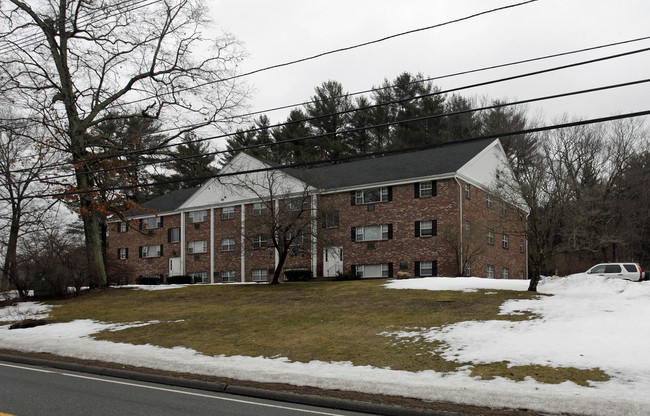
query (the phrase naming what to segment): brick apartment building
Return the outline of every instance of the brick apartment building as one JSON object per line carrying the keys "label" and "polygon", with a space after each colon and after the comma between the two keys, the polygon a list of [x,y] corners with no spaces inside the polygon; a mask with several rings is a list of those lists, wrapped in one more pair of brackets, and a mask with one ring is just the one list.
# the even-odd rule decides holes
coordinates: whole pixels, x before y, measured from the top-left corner
{"label": "brick apartment building", "polygon": [[306,270],[314,277],[331,278],[340,273],[354,273],[364,278],[396,276],[400,272],[416,276],[454,276],[463,275],[494,278],[527,278],[527,245],[524,234],[525,206],[498,198],[499,180],[510,175],[506,156],[499,140],[485,140],[446,144],[430,149],[303,170],[277,169],[270,162],[240,153],[221,170],[220,176],[195,188],[176,191],[145,203],[143,212],[129,214],[126,221],[109,222],[108,254],[109,274],[113,279],[132,283],[139,277],[189,275],[202,283],[268,281],[279,264],[281,254],[272,243],[272,233],[280,242],[291,237],[292,242],[282,270]]}

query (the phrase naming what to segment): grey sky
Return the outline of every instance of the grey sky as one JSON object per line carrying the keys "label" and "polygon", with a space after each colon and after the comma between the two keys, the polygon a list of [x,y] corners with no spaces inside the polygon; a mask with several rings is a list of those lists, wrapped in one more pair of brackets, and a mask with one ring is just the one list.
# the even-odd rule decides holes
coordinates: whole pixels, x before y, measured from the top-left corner
{"label": "grey sky", "polygon": [[[329,79],[340,81],[348,92],[366,90],[405,71],[432,77],[551,54],[643,37],[650,36],[650,0],[539,0],[534,3],[501,11],[444,27],[400,37],[377,44],[257,74],[245,79],[255,90],[251,98],[251,110],[256,111],[304,102],[313,94],[314,87]],[[289,0],[265,1],[261,0],[209,1],[215,23],[238,38],[250,54],[240,69],[245,72],[380,38],[401,32],[445,22],[497,7],[518,3],[512,0],[392,0],[335,0],[321,1]],[[493,98],[524,99],[636,80],[650,78],[650,51],[633,56],[529,78],[463,91],[461,95]],[[566,113],[573,117],[589,118],[650,109],[650,84],[551,101],[529,106],[531,113],[541,112],[549,120]],[[440,80],[435,83],[443,89],[451,88],[650,46],[650,39],[624,46],[471,75]],[[273,122],[285,121],[286,113],[267,113]]]}

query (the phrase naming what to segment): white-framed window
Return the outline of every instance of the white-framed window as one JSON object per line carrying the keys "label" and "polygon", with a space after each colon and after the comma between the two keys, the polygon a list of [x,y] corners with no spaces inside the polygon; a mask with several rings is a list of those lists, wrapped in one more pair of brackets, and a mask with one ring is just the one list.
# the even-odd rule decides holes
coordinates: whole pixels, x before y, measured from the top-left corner
{"label": "white-framed window", "polygon": [[225,238],[221,240],[221,251],[225,252],[230,251],[234,251],[235,249],[235,238]]}
{"label": "white-framed window", "polygon": [[489,194],[487,194],[486,197],[486,204],[488,208],[493,208],[494,206],[494,202],[492,196]]}
{"label": "white-framed window", "polygon": [[519,278],[522,279],[524,279],[524,271],[522,270],[520,270],[519,274]]}
{"label": "white-framed window", "polygon": [[494,245],[494,234],[493,230],[490,230],[490,228],[487,232],[487,243],[491,245]]}
{"label": "white-framed window", "polygon": [[418,234],[418,236],[422,237],[433,236],[437,234],[437,230],[434,226],[435,221],[419,221],[416,226],[419,227]]}
{"label": "white-framed window", "polygon": [[191,278],[193,283],[206,283],[208,282],[207,277],[207,272],[192,272],[194,273],[190,273],[187,275]]}
{"label": "white-framed window", "polygon": [[504,249],[508,249],[509,247],[509,237],[507,234],[503,234],[502,241],[502,246]]}
{"label": "white-framed window", "polygon": [[305,232],[299,232],[294,239],[293,233],[289,232],[290,233],[287,233],[285,238],[287,242],[289,241],[293,238],[292,245],[293,246],[298,246],[303,247],[309,245],[310,241],[310,234],[309,234]]}
{"label": "white-framed window", "polygon": [[389,277],[390,268],[388,263],[384,263],[382,264],[360,265],[356,265],[356,274],[362,278],[379,277]]}
{"label": "white-framed window", "polygon": [[471,262],[467,261],[465,264],[465,276],[470,277],[471,275]]}
{"label": "white-framed window", "polygon": [[494,277],[494,266],[492,265],[488,265],[487,268],[487,278],[489,278],[493,279]]}
{"label": "white-framed window", "polygon": [[162,255],[162,245],[154,245],[152,246],[142,246],[141,249],[141,256],[142,258],[146,258],[161,257]]}
{"label": "white-framed window", "polygon": [[471,233],[471,225],[470,221],[465,220],[465,235],[466,237],[470,237]]}
{"label": "white-framed window", "polygon": [[124,260],[128,259],[128,248],[119,248],[118,251],[118,259],[120,260]]}
{"label": "white-framed window", "polygon": [[435,187],[437,183],[434,181],[427,181],[425,182],[420,182],[419,185],[419,192],[418,197],[423,198],[434,196],[436,194],[435,189]]}
{"label": "white-framed window", "polygon": [[507,268],[503,268],[502,271],[502,279],[509,279],[509,269]]}
{"label": "white-framed window", "polygon": [[208,217],[208,211],[206,210],[198,210],[200,211],[195,211],[189,212],[189,223],[198,223],[207,221]]}
{"label": "white-framed window", "polygon": [[508,204],[507,206],[506,202],[502,202],[502,213],[503,215],[507,215],[508,213]]}
{"label": "white-framed window", "polygon": [[472,198],[471,197],[471,185],[468,183],[466,183],[465,186],[465,197],[468,199]]}
{"label": "white-framed window", "polygon": [[389,187],[382,187],[380,188],[375,188],[363,190],[359,190],[355,192],[355,204],[357,205],[374,203],[379,202],[384,202],[389,200]]}
{"label": "white-framed window", "polygon": [[389,224],[384,224],[382,225],[367,226],[361,227],[356,227],[356,236],[355,241],[363,242],[364,241],[370,241],[385,240],[389,239],[390,235],[390,228],[391,228]]}
{"label": "white-framed window", "polygon": [[147,229],[145,230],[152,229],[161,228],[162,226],[162,217],[150,217],[146,218],[142,218],[142,229]]}
{"label": "white-framed window", "polygon": [[267,246],[267,240],[266,236],[261,235],[257,235],[252,238],[252,241],[253,249],[259,249],[266,248]]}
{"label": "white-framed window", "polygon": [[128,224],[125,222],[123,221],[119,223],[118,228],[118,232],[123,233],[128,231]]}
{"label": "white-framed window", "polygon": [[255,216],[259,216],[265,214],[267,211],[267,207],[265,203],[261,202],[256,202],[258,203],[253,203],[252,211],[252,215]]}
{"label": "white-framed window", "polygon": [[227,271],[223,271],[221,274],[222,278],[222,282],[226,283],[230,283],[235,282],[236,275],[234,270],[231,270]]}
{"label": "white-framed window", "polygon": [[287,210],[292,212],[307,211],[309,210],[309,200],[305,197],[295,197],[297,198],[292,198],[285,201],[285,205]]}
{"label": "white-framed window", "polygon": [[235,218],[236,208],[234,207],[226,207],[222,208],[221,216],[222,220],[234,219]]}
{"label": "white-framed window", "polygon": [[420,263],[420,276],[432,276],[433,274],[433,262],[431,261],[423,261],[421,262]]}
{"label": "white-framed window", "polygon": [[253,269],[252,272],[252,279],[254,282],[258,282],[267,281],[267,270],[265,269]]}
{"label": "white-framed window", "polygon": [[524,241],[525,240],[520,240],[520,242],[519,249],[520,253],[524,253],[525,248]]}
{"label": "white-framed window", "polygon": [[180,242],[180,228],[172,228],[168,230],[168,242],[171,243],[176,243]]}
{"label": "white-framed window", "polygon": [[208,248],[208,242],[205,240],[201,241],[193,241],[188,243],[188,254],[206,253]]}

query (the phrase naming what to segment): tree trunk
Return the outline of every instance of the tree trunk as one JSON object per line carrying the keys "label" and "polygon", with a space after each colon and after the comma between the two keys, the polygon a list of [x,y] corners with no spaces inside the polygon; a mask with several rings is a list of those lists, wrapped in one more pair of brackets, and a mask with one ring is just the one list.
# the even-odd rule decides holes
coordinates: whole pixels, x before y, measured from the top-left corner
{"label": "tree trunk", "polygon": [[86,249],[91,286],[106,286],[107,280],[102,251],[101,235],[100,230],[100,225],[97,213],[93,211],[89,213],[84,213],[83,218],[84,230],[86,242]]}
{"label": "tree trunk", "polygon": [[271,285],[275,285],[280,283],[279,279],[280,279],[281,272],[287,256],[288,254],[288,248],[278,253],[280,254],[279,255],[279,260],[277,265],[274,271],[274,275],[272,280],[270,283]]}
{"label": "tree trunk", "polygon": [[9,238],[5,258],[5,263],[3,269],[3,274],[0,280],[0,289],[4,288],[4,286],[8,286],[16,277],[17,273],[17,245],[20,227],[20,213],[13,213],[11,222]]}

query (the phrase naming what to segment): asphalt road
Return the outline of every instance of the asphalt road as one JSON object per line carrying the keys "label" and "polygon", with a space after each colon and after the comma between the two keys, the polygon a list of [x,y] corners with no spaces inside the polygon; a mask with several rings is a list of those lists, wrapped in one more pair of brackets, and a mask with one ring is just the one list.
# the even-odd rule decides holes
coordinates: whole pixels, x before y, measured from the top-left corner
{"label": "asphalt road", "polygon": [[197,415],[261,415],[276,416],[346,415],[350,416],[366,414],[343,411],[207,391],[117,378],[17,363],[0,362],[0,415],[30,416],[57,415],[73,416],[104,415],[144,415],[148,416]]}

